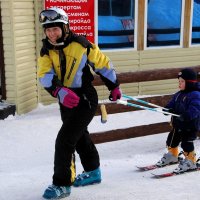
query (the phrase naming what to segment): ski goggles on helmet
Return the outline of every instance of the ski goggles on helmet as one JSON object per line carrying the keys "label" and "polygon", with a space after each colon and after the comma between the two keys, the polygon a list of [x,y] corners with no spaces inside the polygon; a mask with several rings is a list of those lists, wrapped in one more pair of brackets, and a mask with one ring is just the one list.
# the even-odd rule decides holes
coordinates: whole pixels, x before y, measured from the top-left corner
{"label": "ski goggles on helmet", "polygon": [[64,16],[58,13],[54,10],[44,10],[40,13],[39,18],[39,20],[41,23],[45,23],[47,20],[51,22],[52,22],[59,19],[61,20],[68,21],[67,17]]}

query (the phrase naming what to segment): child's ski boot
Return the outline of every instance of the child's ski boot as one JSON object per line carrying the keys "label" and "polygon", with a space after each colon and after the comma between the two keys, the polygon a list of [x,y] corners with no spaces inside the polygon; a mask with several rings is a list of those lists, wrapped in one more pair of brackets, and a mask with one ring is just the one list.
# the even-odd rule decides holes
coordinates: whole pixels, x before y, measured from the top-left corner
{"label": "child's ski boot", "polygon": [[182,173],[188,171],[195,170],[197,168],[196,159],[196,155],[194,151],[190,152],[184,152],[185,159],[181,161],[180,162],[178,166],[174,171],[174,173]]}
{"label": "child's ski boot", "polygon": [[172,172],[177,173],[182,173],[188,171],[195,170],[197,167],[196,163],[192,162],[191,160],[185,159],[181,161],[180,162],[180,163],[177,168]]}
{"label": "child's ski boot", "polygon": [[182,161],[181,154],[183,153],[180,153],[178,157],[175,156],[170,152],[166,153],[165,153],[161,159],[161,160],[156,163],[156,164],[158,167],[162,167],[167,165],[174,164],[178,163],[181,159]]}

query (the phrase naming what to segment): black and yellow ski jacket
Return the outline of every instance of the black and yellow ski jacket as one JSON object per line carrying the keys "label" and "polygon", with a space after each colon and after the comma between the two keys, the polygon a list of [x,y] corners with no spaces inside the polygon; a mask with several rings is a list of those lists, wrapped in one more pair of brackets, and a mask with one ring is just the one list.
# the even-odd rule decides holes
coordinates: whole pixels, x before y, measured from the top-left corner
{"label": "black and yellow ski jacket", "polygon": [[93,71],[100,76],[110,91],[119,85],[117,79],[115,71],[111,62],[108,57],[104,55],[96,45],[91,43],[83,36],[79,36],[71,32],[70,31],[70,35],[65,42],[63,46],[57,48],[49,43],[47,39],[43,39],[43,46],[41,50],[40,56],[38,59],[38,72],[39,80],[42,86],[51,94],[54,89],[58,86],[64,86],[74,90],[88,87],[93,80],[93,76],[90,69],[92,68]]}

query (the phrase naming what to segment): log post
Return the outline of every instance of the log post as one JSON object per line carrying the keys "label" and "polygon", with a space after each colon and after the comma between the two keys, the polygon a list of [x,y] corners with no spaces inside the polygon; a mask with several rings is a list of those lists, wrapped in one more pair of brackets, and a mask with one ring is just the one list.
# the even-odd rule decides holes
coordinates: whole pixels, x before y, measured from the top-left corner
{"label": "log post", "polygon": [[[160,69],[150,70],[131,72],[125,72],[118,74],[117,75],[118,78],[120,83],[131,83],[142,82],[153,81],[170,79],[177,78],[177,75],[179,71],[185,67],[181,68],[174,68]],[[94,85],[97,86],[103,85],[103,83],[101,79],[97,76],[95,76],[95,80],[93,82]],[[200,72],[200,66],[196,66],[192,67],[189,68],[191,68],[198,72]]]}
{"label": "log post", "polygon": [[190,24],[191,18],[191,12],[192,4],[192,0],[188,0],[186,1],[185,2],[184,18],[183,36],[183,46],[184,48],[188,48],[190,44],[190,28],[191,22]]}

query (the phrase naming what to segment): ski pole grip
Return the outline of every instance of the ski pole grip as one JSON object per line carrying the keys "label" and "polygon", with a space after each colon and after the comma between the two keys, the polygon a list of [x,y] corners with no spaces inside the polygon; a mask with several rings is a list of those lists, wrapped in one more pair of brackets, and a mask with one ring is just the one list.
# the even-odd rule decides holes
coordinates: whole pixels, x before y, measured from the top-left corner
{"label": "ski pole grip", "polygon": [[118,104],[128,105],[128,102],[127,101],[119,100],[118,98],[117,103]]}
{"label": "ski pole grip", "polygon": [[107,121],[107,113],[106,108],[104,104],[101,104],[100,108],[101,112],[101,123],[106,123]]}

